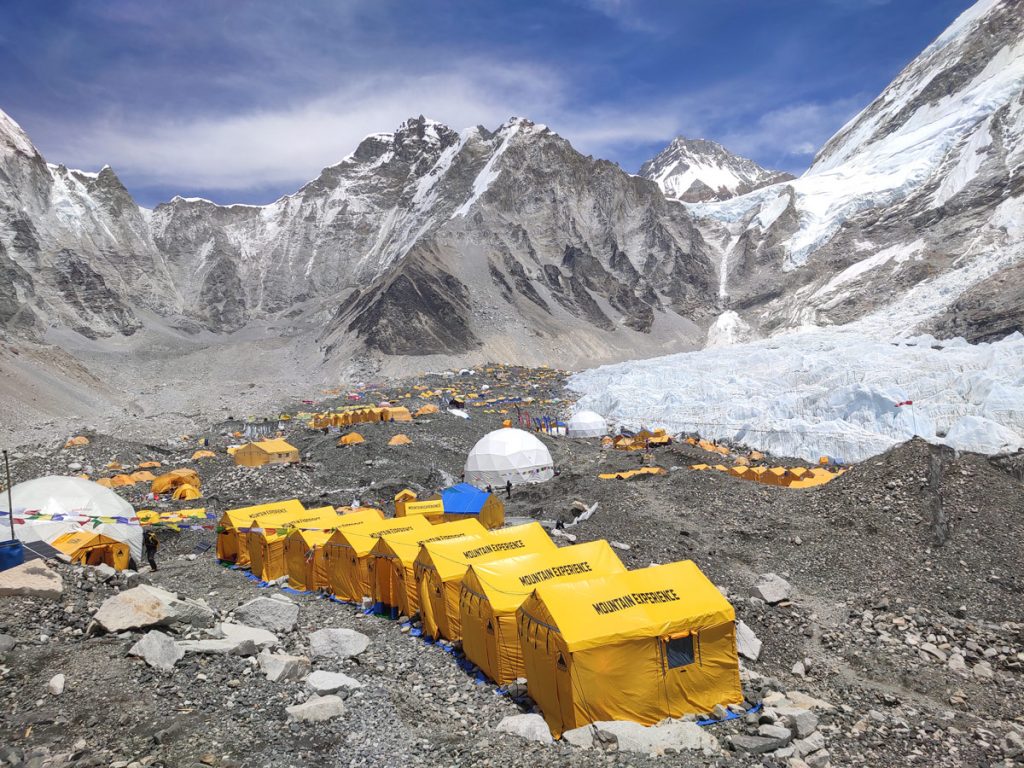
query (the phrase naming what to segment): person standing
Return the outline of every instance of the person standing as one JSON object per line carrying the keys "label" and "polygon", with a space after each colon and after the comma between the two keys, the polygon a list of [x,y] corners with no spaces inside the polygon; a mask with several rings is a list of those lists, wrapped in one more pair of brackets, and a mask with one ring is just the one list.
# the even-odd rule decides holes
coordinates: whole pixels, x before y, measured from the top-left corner
{"label": "person standing", "polygon": [[510,478],[506,483],[506,498],[511,500],[512,488],[512,484]]}
{"label": "person standing", "polygon": [[148,530],[144,535],[144,545],[145,555],[153,572],[158,570],[155,558],[155,554],[159,547],[159,542],[155,534],[152,530]]}

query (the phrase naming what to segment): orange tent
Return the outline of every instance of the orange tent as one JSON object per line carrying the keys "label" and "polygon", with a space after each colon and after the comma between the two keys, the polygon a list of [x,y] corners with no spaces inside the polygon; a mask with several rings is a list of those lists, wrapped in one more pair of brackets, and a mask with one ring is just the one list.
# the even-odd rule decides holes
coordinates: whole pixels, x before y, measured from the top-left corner
{"label": "orange tent", "polygon": [[157,461],[149,461],[138,464],[139,469],[144,469],[157,468],[161,466],[161,462]]}
{"label": "orange tent", "polygon": [[349,446],[364,443],[365,441],[363,437],[357,432],[352,432],[342,436],[338,441],[336,445],[340,446],[344,445]]}
{"label": "orange tent", "polygon": [[192,456],[192,460],[196,460],[204,458],[212,458],[216,456],[214,452],[207,450],[196,450]]}
{"label": "orange tent", "polygon": [[394,436],[389,440],[388,445],[392,446],[407,445],[412,443],[411,439],[407,435],[399,434]]}
{"label": "orange tent", "polygon": [[88,445],[90,442],[88,438],[83,436],[74,436],[66,442],[64,447],[67,448]]}

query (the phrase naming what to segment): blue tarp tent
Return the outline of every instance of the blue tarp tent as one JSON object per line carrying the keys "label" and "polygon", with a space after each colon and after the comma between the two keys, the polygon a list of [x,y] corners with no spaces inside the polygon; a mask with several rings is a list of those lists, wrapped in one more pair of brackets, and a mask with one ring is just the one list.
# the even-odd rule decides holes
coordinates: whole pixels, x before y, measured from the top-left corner
{"label": "blue tarp tent", "polygon": [[484,527],[490,529],[501,527],[504,523],[504,503],[495,495],[479,489],[467,483],[460,483],[442,491],[441,496],[446,521],[461,519],[467,516],[476,516]]}

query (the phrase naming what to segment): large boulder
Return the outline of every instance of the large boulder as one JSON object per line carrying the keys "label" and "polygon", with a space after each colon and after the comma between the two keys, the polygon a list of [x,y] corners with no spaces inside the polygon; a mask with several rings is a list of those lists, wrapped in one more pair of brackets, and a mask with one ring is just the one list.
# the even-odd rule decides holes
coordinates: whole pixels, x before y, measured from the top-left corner
{"label": "large boulder", "polygon": [[3,662],[8,654],[13,650],[17,643],[14,637],[4,634],[0,634],[0,662]]}
{"label": "large boulder", "polygon": [[63,580],[58,572],[50,568],[42,560],[33,560],[0,572],[0,596],[39,597],[49,599],[59,599],[63,592]]}
{"label": "large boulder", "polygon": [[273,631],[290,631],[294,629],[298,620],[299,606],[289,600],[264,597],[258,597],[236,609],[235,614],[238,619],[248,625],[267,629]]}
{"label": "large boulder", "polygon": [[252,656],[257,653],[256,644],[250,639],[243,639],[216,638],[212,639],[178,641],[178,646],[184,653],[191,653],[217,655]]}
{"label": "large boulder", "polygon": [[325,628],[314,632],[309,635],[310,655],[314,658],[324,657],[340,659],[346,659],[359,655],[368,647],[370,640],[366,635],[353,630],[341,628]]}
{"label": "large boulder", "polygon": [[310,662],[307,657],[284,654],[272,654],[267,650],[263,650],[258,657],[259,666],[269,681],[276,682],[296,681],[301,680],[310,672]]}
{"label": "large boulder", "polygon": [[662,755],[669,749],[680,751],[700,751],[707,756],[717,754],[721,751],[717,739],[694,722],[670,721],[648,727],[634,722],[624,721],[601,721],[593,724],[603,738],[614,737],[620,751],[636,752],[651,755]]}
{"label": "large boulder", "polygon": [[141,657],[151,667],[164,671],[171,671],[179,660],[184,657],[185,652],[168,634],[152,629],[129,649],[129,655]]}
{"label": "large boulder", "polygon": [[783,578],[773,573],[760,574],[758,581],[755,585],[752,592],[754,596],[759,598],[769,604],[776,604],[788,600],[792,592],[792,586]]}
{"label": "large boulder", "polygon": [[735,631],[737,649],[739,655],[751,661],[757,661],[761,652],[762,642],[755,634],[752,629],[741,620],[736,620]]}
{"label": "large boulder", "polygon": [[223,623],[218,626],[219,632],[223,638],[235,640],[252,640],[258,649],[267,648],[277,646],[280,642],[277,636],[268,630],[231,623]]}
{"label": "large boulder", "polygon": [[499,731],[512,734],[528,740],[543,743],[552,743],[553,741],[550,731],[543,717],[537,714],[518,714],[504,717],[495,728]]}
{"label": "large boulder", "polygon": [[305,702],[291,706],[286,707],[286,711],[289,721],[312,722],[318,722],[327,720],[343,715],[345,710],[342,698],[329,694],[328,696],[313,696]]}
{"label": "large boulder", "polygon": [[319,695],[333,694],[342,691],[348,691],[363,687],[363,683],[347,675],[340,673],[319,670],[311,673],[306,680],[306,686],[313,692]]}
{"label": "large boulder", "polygon": [[211,627],[214,622],[214,612],[208,607],[196,601],[188,599],[182,600],[172,593],[159,588],[143,584],[108,598],[101,606],[94,616],[95,621],[107,632],[115,633],[129,630],[177,624],[186,624],[198,627]]}

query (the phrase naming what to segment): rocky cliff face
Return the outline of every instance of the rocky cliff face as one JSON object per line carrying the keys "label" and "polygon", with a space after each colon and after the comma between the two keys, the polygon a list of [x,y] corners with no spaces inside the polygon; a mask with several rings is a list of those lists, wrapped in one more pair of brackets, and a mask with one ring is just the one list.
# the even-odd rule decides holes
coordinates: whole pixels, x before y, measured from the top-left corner
{"label": "rocky cliff face", "polygon": [[[1024,260],[1024,203],[1021,168],[1024,157],[1024,4],[1019,0],[982,0],[958,19],[877,98],[823,147],[809,171],[797,180],[768,187],[726,202],[692,205],[703,233],[719,250],[720,291],[724,302],[762,332],[805,323],[835,324],[861,320],[892,332],[957,332],[975,339],[1021,327],[1010,284],[995,277]],[[979,306],[980,291],[988,296],[988,309]]]}
{"label": "rocky cliff face", "polygon": [[703,139],[688,139],[679,135],[660,153],[641,167],[640,175],[655,182],[667,197],[691,203],[726,200],[772,184],[793,179],[793,174],[765,169],[752,160],[733,154],[716,142]]}

